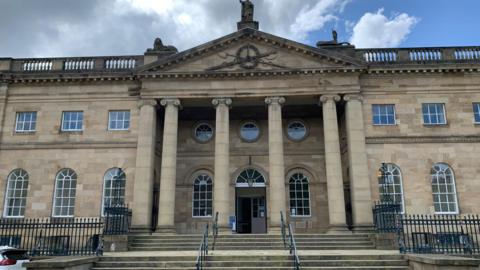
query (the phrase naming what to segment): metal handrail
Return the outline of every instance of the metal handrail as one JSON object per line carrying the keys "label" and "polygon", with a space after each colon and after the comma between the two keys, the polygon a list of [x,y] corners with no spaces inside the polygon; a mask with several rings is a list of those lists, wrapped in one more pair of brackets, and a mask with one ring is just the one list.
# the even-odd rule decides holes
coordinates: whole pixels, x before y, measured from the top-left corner
{"label": "metal handrail", "polygon": [[209,225],[207,224],[204,231],[201,244],[200,245],[199,249],[199,253],[197,257],[196,264],[196,269],[198,270],[202,270],[204,266],[204,262],[206,261],[206,257],[208,254],[208,241],[209,229]]}
{"label": "metal handrail", "polygon": [[293,265],[294,263],[293,269],[296,270],[300,270],[300,260],[298,255],[297,250],[296,244],[291,224],[288,225],[289,234],[290,246],[289,244],[290,250],[290,254],[292,255]]}
{"label": "metal handrail", "polygon": [[214,221],[212,227],[212,233],[213,237],[212,250],[216,249],[215,248],[215,245],[218,234],[218,217],[219,213],[217,212],[216,211]]}
{"label": "metal handrail", "polygon": [[287,248],[287,243],[286,230],[286,226],[284,216],[282,211],[280,211],[281,221],[281,227],[282,239],[284,244],[284,248]]}

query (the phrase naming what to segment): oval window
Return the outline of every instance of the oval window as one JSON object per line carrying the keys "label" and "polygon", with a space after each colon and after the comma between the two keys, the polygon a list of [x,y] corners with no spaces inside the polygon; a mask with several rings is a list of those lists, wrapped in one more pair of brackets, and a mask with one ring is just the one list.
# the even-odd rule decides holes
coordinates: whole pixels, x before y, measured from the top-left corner
{"label": "oval window", "polygon": [[293,121],[289,123],[287,129],[287,133],[288,137],[292,140],[298,141],[303,139],[306,137],[307,133],[307,129],[305,125],[305,124],[300,121]]}
{"label": "oval window", "polygon": [[195,132],[195,139],[203,143],[210,141],[213,137],[213,129],[209,124],[205,123],[202,123],[197,125],[194,132]]}
{"label": "oval window", "polygon": [[251,142],[257,140],[260,134],[260,130],[257,125],[253,122],[246,122],[241,126],[240,133],[241,138],[246,141]]}

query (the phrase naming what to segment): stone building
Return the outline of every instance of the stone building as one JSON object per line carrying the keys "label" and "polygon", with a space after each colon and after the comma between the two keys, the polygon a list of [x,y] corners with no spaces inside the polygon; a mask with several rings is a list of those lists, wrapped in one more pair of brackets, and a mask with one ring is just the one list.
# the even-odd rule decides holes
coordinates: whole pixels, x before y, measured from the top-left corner
{"label": "stone building", "polygon": [[[226,230],[234,224],[238,233],[264,233],[278,230],[282,211],[300,232],[316,232],[369,229],[372,224],[372,204],[384,193],[391,194],[407,213],[469,214],[479,212],[480,136],[480,47],[358,49],[335,39],[309,46],[259,31],[250,6],[244,6],[244,14],[236,32],[182,52],[171,46],[165,46],[160,39],[142,55],[126,56],[29,59],[0,58],[0,193],[3,218],[54,217],[89,217],[102,215],[104,206],[117,202],[127,203],[133,210],[133,228],[139,231],[151,230],[182,233],[197,232],[218,213],[219,225]],[[387,176],[379,181],[377,174],[382,162]]]}

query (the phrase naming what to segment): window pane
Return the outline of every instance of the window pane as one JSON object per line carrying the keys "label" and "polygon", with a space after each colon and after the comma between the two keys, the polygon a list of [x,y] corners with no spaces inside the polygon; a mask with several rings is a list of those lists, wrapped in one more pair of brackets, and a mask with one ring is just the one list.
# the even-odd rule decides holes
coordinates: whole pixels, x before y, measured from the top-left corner
{"label": "window pane", "polygon": [[373,119],[372,120],[374,125],[391,125],[395,124],[395,105],[390,104],[384,105],[386,104],[375,104],[377,105],[372,105],[372,115]]}
{"label": "window pane", "polygon": [[309,192],[308,179],[304,174],[300,173],[296,173],[291,176],[289,180],[290,184],[289,183],[290,192],[289,190],[290,198],[290,212],[291,216],[308,216],[310,212]]}
{"label": "window pane", "polygon": [[73,170],[69,169],[63,169],[57,174],[56,181],[54,204],[54,216],[73,216],[75,201],[76,187],[76,183],[77,175]]}
{"label": "window pane", "polygon": [[19,112],[17,114],[15,127],[15,131],[18,132],[34,132],[36,129],[36,112]]}
{"label": "window pane", "polygon": [[211,216],[212,210],[212,203],[213,205],[212,199],[213,195],[211,189],[212,191],[212,180],[210,176],[206,174],[201,174],[196,176],[193,182],[193,194],[192,213],[193,217],[204,217]]}

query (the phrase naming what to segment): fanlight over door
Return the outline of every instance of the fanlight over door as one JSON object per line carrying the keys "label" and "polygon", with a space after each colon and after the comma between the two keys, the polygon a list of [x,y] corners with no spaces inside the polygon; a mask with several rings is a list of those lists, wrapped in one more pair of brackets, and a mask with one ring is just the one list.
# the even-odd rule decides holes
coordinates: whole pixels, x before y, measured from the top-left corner
{"label": "fanlight over door", "polygon": [[264,177],[261,173],[254,169],[250,168],[246,169],[240,173],[236,180],[236,187],[264,187],[266,186]]}

